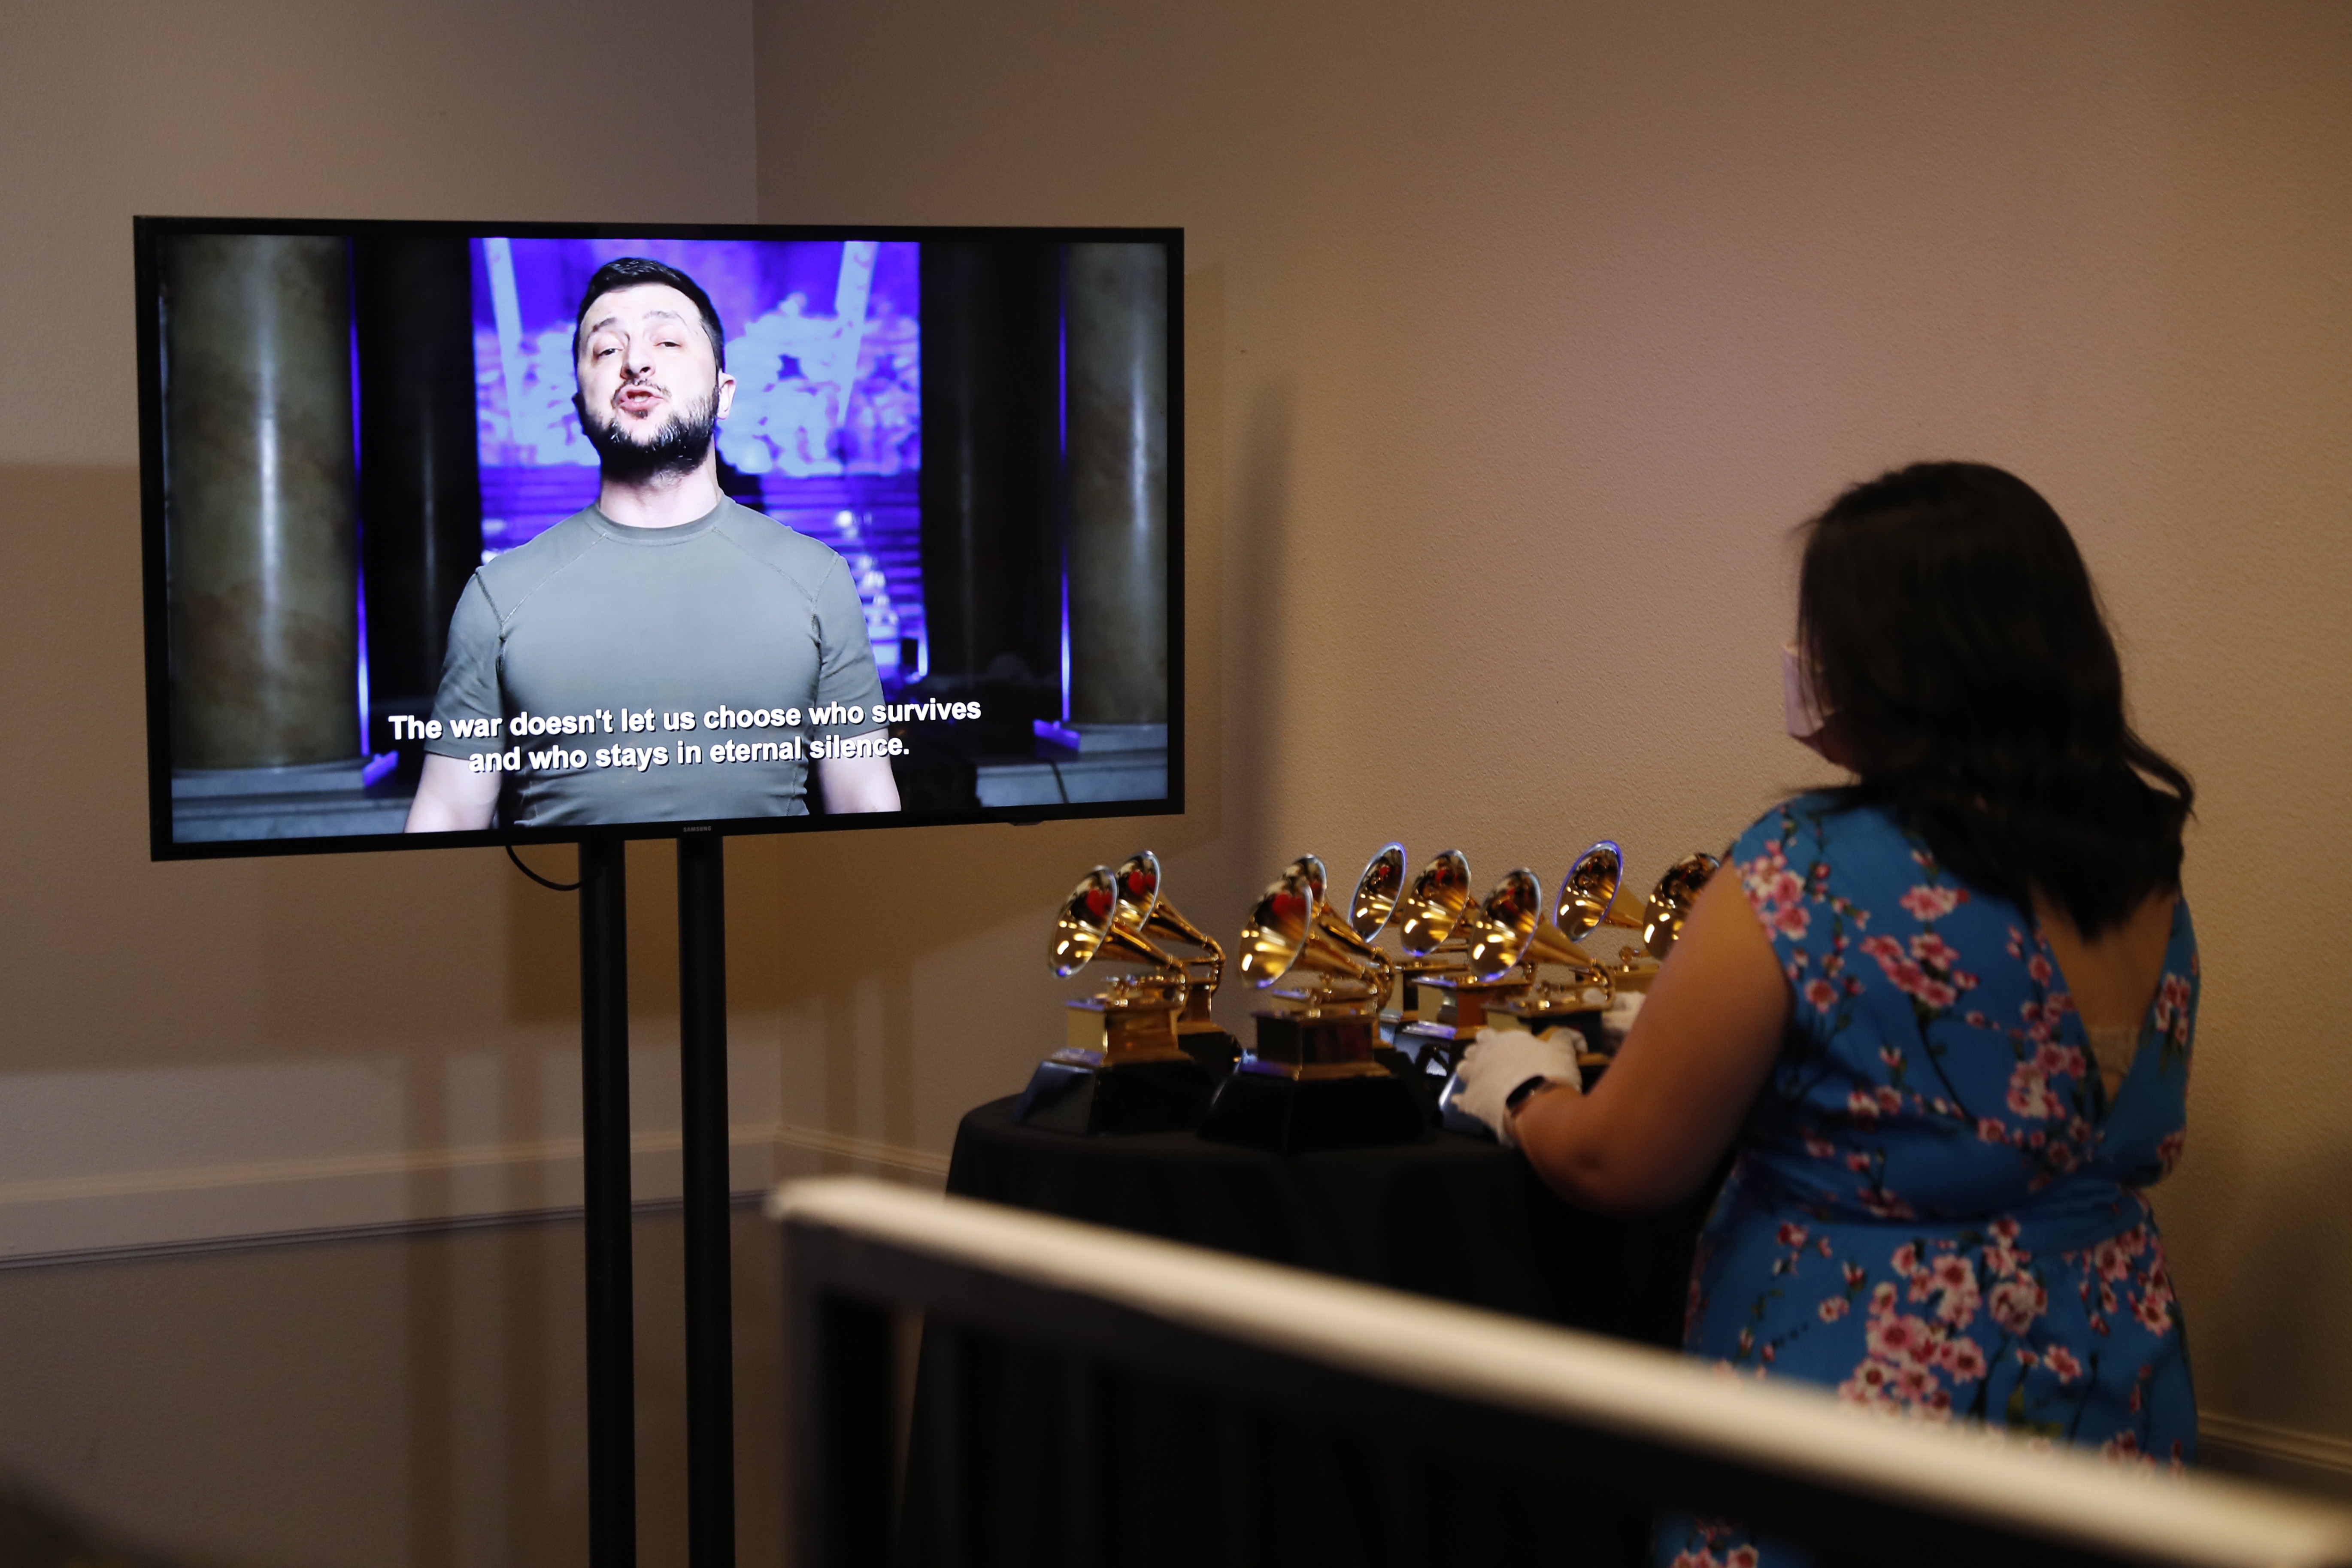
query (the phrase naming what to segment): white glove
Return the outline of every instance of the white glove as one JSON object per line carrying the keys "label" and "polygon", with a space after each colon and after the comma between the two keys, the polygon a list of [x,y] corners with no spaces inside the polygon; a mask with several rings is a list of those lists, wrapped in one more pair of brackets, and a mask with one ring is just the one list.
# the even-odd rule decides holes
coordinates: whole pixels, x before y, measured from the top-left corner
{"label": "white glove", "polygon": [[1632,1028],[1644,1000],[1644,993],[1628,991],[1617,993],[1601,1019],[1601,1030],[1612,1049],[1621,1045]]}
{"label": "white glove", "polygon": [[1564,1038],[1541,1037],[1521,1030],[1502,1030],[1483,1028],[1463,1055],[1456,1072],[1457,1085],[1450,1101],[1454,1109],[1485,1123],[1506,1147],[1517,1147],[1507,1100],[1522,1084],[1538,1078],[1581,1089],[1581,1078],[1573,1047]]}

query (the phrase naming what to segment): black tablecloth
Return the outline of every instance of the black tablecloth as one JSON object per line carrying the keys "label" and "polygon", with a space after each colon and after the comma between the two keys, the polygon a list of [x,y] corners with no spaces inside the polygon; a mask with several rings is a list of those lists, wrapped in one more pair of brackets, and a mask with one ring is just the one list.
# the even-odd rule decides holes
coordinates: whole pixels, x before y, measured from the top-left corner
{"label": "black tablecloth", "polygon": [[1433,1129],[1419,1143],[1282,1156],[1204,1142],[1190,1132],[1084,1137],[1029,1130],[1013,1121],[1013,1097],[975,1108],[960,1125],[947,1185],[951,1193],[1121,1228],[1665,1346],[1678,1344],[1693,1242],[1711,1193],[1661,1215],[1619,1220],[1572,1210],[1546,1189],[1519,1153],[1491,1142]]}
{"label": "black tablecloth", "polygon": [[[902,1566],[1119,1563],[1189,1568],[1210,1563],[1301,1563],[1327,1568],[1486,1568],[1518,1561],[1630,1568],[1647,1558],[1650,1509],[1601,1483],[1418,1445],[1374,1444],[1339,1426],[1306,1424],[1083,1361],[1049,1343],[971,1331],[936,1313],[925,1327],[898,1556]],[[1692,1247],[1705,1198],[1662,1216],[1622,1221],[1576,1212],[1549,1194],[1517,1152],[1433,1129],[1419,1143],[1281,1157],[1204,1142],[1189,1133],[1078,1137],[1016,1126],[1012,1098],[971,1110],[960,1127],[948,1184],[952,1192],[1660,1344],[1676,1343]]]}

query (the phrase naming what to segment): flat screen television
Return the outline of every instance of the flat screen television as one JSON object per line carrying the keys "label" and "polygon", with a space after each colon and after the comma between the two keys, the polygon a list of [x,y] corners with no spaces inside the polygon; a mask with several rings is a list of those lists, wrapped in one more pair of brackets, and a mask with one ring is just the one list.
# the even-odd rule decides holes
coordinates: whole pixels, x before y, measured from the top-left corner
{"label": "flat screen television", "polygon": [[1181,231],[1160,229],[741,227],[146,219],[135,220],[152,846],[157,858],[1180,813],[1183,806]]}

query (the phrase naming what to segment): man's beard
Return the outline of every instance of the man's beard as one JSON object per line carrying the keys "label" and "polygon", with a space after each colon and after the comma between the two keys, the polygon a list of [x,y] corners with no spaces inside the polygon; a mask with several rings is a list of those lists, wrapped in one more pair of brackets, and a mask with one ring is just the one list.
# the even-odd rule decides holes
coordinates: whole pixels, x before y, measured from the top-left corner
{"label": "man's beard", "polygon": [[676,410],[648,438],[639,440],[622,428],[617,414],[602,422],[582,408],[583,432],[599,454],[604,478],[626,484],[645,484],[666,478],[691,473],[701,466],[710,451],[716,426],[716,389],[698,405]]}

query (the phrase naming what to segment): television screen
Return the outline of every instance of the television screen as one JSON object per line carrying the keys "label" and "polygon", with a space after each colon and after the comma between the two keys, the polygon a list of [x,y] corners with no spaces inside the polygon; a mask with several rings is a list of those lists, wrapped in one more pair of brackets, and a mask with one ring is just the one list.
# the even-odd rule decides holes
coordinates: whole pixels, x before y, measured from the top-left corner
{"label": "television screen", "polygon": [[157,858],[658,835],[1181,811],[1181,234],[1178,230],[686,228],[137,219],[152,835]]}

